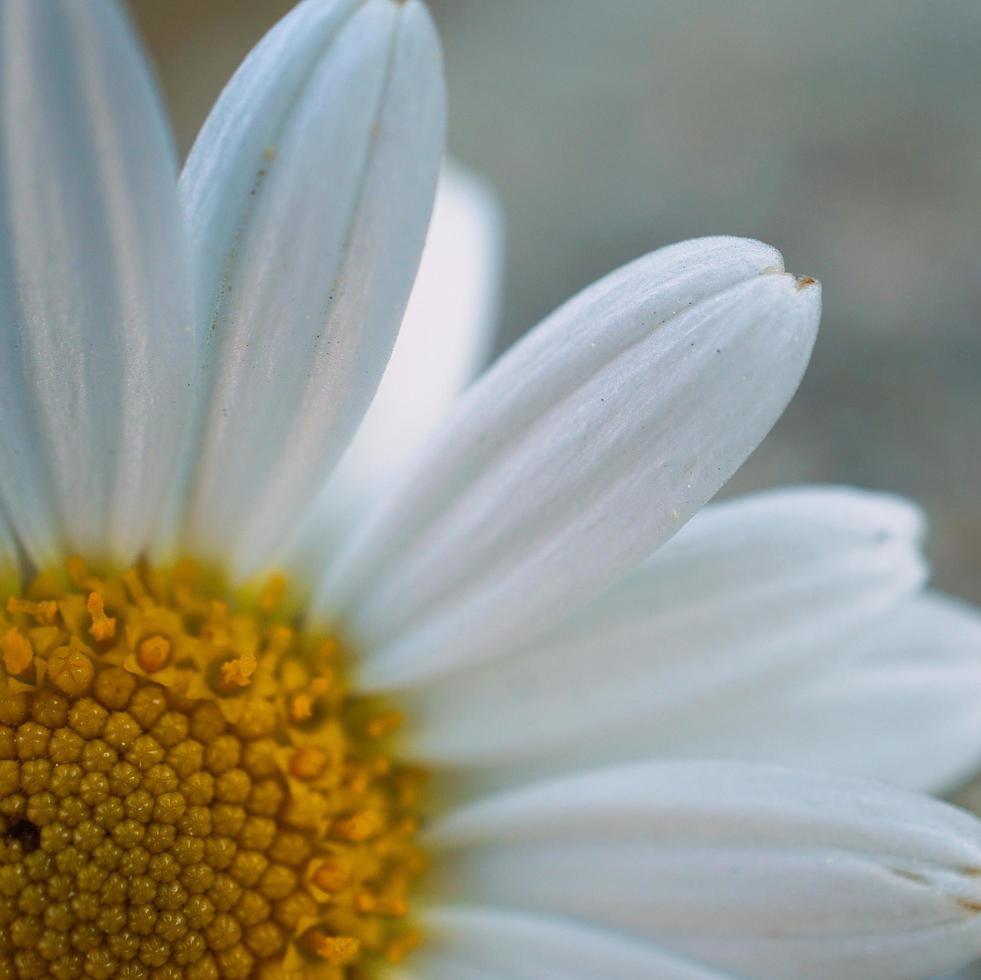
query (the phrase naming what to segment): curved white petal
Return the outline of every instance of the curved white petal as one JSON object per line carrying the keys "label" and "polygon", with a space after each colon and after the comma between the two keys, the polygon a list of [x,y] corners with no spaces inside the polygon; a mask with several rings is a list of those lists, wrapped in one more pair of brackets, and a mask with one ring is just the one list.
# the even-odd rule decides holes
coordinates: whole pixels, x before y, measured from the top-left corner
{"label": "curved white petal", "polygon": [[884,785],[805,771],[737,764],[670,762],[631,766],[562,778],[474,803],[437,822],[426,843],[436,853],[434,891],[445,900],[502,904],[574,917],[634,933],[724,970],[759,978],[834,978],[861,980],[929,976],[967,964],[981,952],[981,822],[951,806]]}
{"label": "curved white petal", "polygon": [[852,647],[846,660],[821,669],[819,664],[805,676],[727,702],[690,729],[671,746],[674,755],[743,759],[828,769],[878,779],[932,793],[946,793],[981,768],[981,611],[937,594],[914,600],[845,645]]}
{"label": "curved white petal", "polygon": [[11,0],[0,5],[0,337],[5,353],[0,363],[0,493],[13,525],[35,565],[49,565],[72,551],[119,563],[131,562],[146,545],[164,493],[173,481],[191,401],[195,342],[192,327],[190,283],[177,201],[175,155],[154,86],[129,27],[116,4],[105,0]]}
{"label": "curved white petal", "polygon": [[439,44],[430,17],[419,0],[305,0],[262,40],[226,87],[195,144],[180,183],[192,239],[198,304],[212,340],[208,355],[212,388],[191,483],[186,541],[195,552],[224,562],[238,578],[255,571],[266,562],[312,500],[364,414],[390,355],[415,275],[431,210],[443,145],[445,107]]}
{"label": "curved white petal", "polygon": [[489,657],[542,630],[607,585],[666,539],[719,488],[771,427],[796,388],[813,344],[820,308],[819,288],[782,272],[780,253],[758,242],[714,237],[662,249],[608,276],[568,303],[503,357],[463,398],[457,410],[427,443],[366,528],[339,559],[324,584],[322,609],[339,611],[366,651],[361,682],[372,687],[406,683]]}
{"label": "curved white petal", "polygon": [[453,163],[446,164],[439,184],[433,214],[419,270],[392,355],[371,406],[336,469],[331,474],[312,512],[295,534],[281,563],[302,581],[314,582],[323,574],[328,548],[335,548],[377,500],[400,467],[446,413],[453,400],[475,376],[491,349],[499,294],[502,251],[502,219],[495,196],[479,179]]}
{"label": "curved white petal", "polygon": [[916,508],[894,497],[838,487],[802,487],[747,496],[707,507],[664,547],[607,592],[539,640],[471,670],[450,676],[403,695],[402,702],[416,722],[410,750],[430,762],[470,769],[485,765],[580,766],[585,762],[614,761],[672,752],[760,687],[767,688],[805,662],[824,661],[838,654],[843,640],[883,615],[922,583],[926,571],[919,550],[923,519]]}
{"label": "curved white petal", "polygon": [[650,943],[609,930],[599,929],[582,922],[511,909],[463,905],[448,905],[419,911],[427,941],[422,951],[410,961],[414,974],[427,980],[453,976],[452,970],[467,966],[480,971],[476,976],[522,980],[595,980],[608,977],[625,980],[724,980],[727,975],[667,952]]}

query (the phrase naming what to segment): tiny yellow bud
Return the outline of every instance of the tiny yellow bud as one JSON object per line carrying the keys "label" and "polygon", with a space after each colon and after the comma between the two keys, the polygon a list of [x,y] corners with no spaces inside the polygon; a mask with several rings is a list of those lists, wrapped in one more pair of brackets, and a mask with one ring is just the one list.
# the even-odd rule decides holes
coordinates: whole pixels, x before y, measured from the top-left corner
{"label": "tiny yellow bud", "polygon": [[317,867],[312,877],[312,881],[317,887],[326,892],[335,892],[340,891],[348,885],[351,879],[350,869],[335,861],[325,861]]}
{"label": "tiny yellow bud", "polygon": [[170,657],[171,647],[170,641],[166,637],[159,635],[153,635],[143,639],[139,645],[136,659],[140,667],[148,673],[153,673],[165,667]]}
{"label": "tiny yellow bud", "polygon": [[68,645],[58,648],[48,662],[48,672],[53,683],[65,694],[75,696],[82,694],[87,690],[94,677],[94,666],[88,655],[90,651],[73,635]]}

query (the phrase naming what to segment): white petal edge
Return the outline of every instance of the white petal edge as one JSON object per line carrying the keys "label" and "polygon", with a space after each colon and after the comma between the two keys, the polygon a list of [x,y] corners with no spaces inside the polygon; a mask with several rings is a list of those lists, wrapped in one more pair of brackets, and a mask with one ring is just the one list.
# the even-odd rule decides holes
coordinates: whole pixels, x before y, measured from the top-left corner
{"label": "white petal edge", "polygon": [[405,693],[400,699],[413,723],[406,750],[434,765],[457,766],[479,782],[479,766],[508,767],[507,779],[519,778],[521,767],[566,768],[673,752],[704,725],[754,694],[809,666],[813,670],[851,648],[853,634],[886,615],[922,585],[927,570],[919,548],[924,523],[920,511],[900,498],[842,487],[797,487],[740,497],[705,508],[672,540],[612,588],[543,637],[504,656]]}
{"label": "white petal edge", "polygon": [[0,6],[0,334],[7,355],[0,364],[0,412],[4,420],[0,451],[0,495],[17,534],[35,565],[48,567],[73,552],[122,564],[131,562],[147,543],[165,492],[172,482],[188,418],[196,347],[191,312],[191,286],[176,193],[176,159],[158,96],[126,19],[110,0],[8,1]]}
{"label": "white petal edge", "polygon": [[434,858],[433,900],[506,905],[571,917],[631,933],[720,969],[759,978],[785,978],[790,970],[802,980],[889,980],[936,975],[969,964],[981,951],[981,826],[974,817],[938,801],[881,784],[819,773],[734,763],[666,762],[621,767],[561,778],[473,803],[437,821],[425,841]]}
{"label": "white petal edge", "polygon": [[392,355],[371,406],[346,452],[319,495],[312,513],[303,521],[278,563],[285,568],[293,581],[313,583],[323,575],[329,549],[335,550],[382,494],[400,465],[410,457],[482,367],[491,349],[498,311],[503,245],[503,219],[496,197],[482,181],[459,165],[448,161],[444,166],[420,267]]}
{"label": "white petal edge", "polygon": [[729,702],[672,742],[673,756],[729,758],[824,769],[875,779],[934,794],[949,793],[981,768],[981,610],[939,594],[929,594],[908,603],[846,644],[853,648],[830,664],[812,663],[810,672]]}
{"label": "white petal edge", "polygon": [[195,143],[180,183],[194,251],[199,309],[213,339],[207,355],[211,389],[191,481],[185,531],[187,545],[202,556],[222,561],[237,580],[261,570],[316,495],[365,413],[390,355],[416,272],[431,211],[443,148],[445,99],[439,42],[429,15],[419,0],[306,0],[285,17],[256,47],[227,86]]}
{"label": "white petal edge", "polygon": [[798,385],[813,344],[820,312],[819,286],[783,273],[780,253],[760,242],[712,237],[661,249],[615,272],[576,297],[523,339],[465,394],[456,410],[416,456],[361,534],[357,534],[326,577],[317,616],[340,616],[366,654],[358,679],[366,688],[407,684],[493,656],[542,631],[613,582],[677,530],[728,478],[771,427]]}
{"label": "white petal edge", "polygon": [[409,962],[413,975],[426,980],[456,980],[458,970],[471,969],[475,976],[513,980],[596,980],[607,977],[625,980],[724,980],[728,975],[667,952],[651,944],[607,930],[596,929],[582,922],[503,908],[458,905],[419,909],[419,917],[427,941]]}

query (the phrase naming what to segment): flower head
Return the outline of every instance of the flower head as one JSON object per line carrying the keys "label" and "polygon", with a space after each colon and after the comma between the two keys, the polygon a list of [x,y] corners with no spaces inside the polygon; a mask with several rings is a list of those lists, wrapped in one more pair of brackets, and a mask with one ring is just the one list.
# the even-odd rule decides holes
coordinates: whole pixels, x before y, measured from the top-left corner
{"label": "flower head", "polygon": [[[360,979],[407,970],[416,977],[926,976],[967,963],[981,947],[981,827],[969,816],[916,794],[845,776],[772,766],[799,762],[936,789],[975,766],[981,748],[964,740],[977,615],[937,597],[923,597],[916,510],[892,499],[835,488],[787,491],[712,507],[674,537],[764,437],[798,387],[821,313],[818,283],[785,273],[781,254],[757,241],[710,237],[655,251],[587,288],[527,336],[444,413],[485,346],[479,312],[458,307],[472,329],[453,329],[440,318],[452,296],[490,292],[482,254],[495,251],[486,195],[449,170],[416,297],[395,343],[422,250],[442,157],[444,110],[438,39],[420,0],[305,0],[260,42],[221,95],[180,177],[150,78],[120,12],[110,0],[10,0],[0,8],[0,322],[8,356],[0,362],[0,586],[0,977]],[[922,689],[936,697],[914,734],[890,711],[922,641],[946,637]],[[898,750],[929,735],[932,758],[897,765]],[[869,719],[888,728],[890,752],[865,751]]]}

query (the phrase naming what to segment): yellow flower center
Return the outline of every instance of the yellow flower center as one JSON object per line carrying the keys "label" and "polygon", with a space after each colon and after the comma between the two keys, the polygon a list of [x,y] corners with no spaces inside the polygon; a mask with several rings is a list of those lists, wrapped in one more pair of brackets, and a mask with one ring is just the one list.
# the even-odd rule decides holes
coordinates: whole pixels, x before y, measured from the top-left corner
{"label": "yellow flower center", "polygon": [[97,577],[78,559],[68,563],[67,575],[39,575],[23,597],[10,597],[0,617],[0,978],[238,978],[351,980],[371,975],[373,963],[399,960],[418,940],[407,919],[407,892],[424,865],[416,839],[421,773],[391,758],[390,739],[401,719],[388,705],[350,693],[344,681],[341,644],[333,637],[300,632],[282,609],[284,582],[274,579],[254,601],[225,602],[190,562],[165,573],[140,567],[119,576]]}

